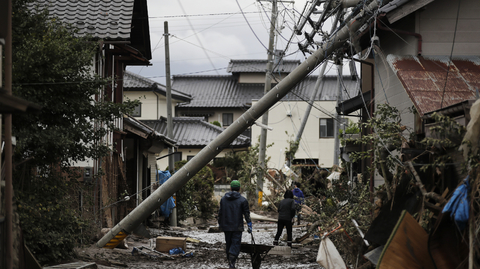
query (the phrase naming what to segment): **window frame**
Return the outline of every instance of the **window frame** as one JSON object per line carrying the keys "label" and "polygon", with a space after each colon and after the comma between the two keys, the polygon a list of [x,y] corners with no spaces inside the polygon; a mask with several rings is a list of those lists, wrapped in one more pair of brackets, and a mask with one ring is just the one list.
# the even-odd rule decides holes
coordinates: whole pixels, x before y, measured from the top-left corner
{"label": "window frame", "polygon": [[[229,125],[233,124],[233,113],[222,113],[222,126],[231,126]],[[231,116],[230,123],[228,123],[229,118],[228,120],[227,118],[227,122],[225,118],[227,116]]]}

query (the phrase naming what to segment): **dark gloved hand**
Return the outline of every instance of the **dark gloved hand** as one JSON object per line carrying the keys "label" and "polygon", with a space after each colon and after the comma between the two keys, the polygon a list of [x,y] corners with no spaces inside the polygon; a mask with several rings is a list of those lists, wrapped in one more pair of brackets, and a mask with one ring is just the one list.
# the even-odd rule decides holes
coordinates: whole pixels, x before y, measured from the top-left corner
{"label": "dark gloved hand", "polygon": [[252,223],[250,222],[247,223],[248,227],[248,233],[252,233]]}

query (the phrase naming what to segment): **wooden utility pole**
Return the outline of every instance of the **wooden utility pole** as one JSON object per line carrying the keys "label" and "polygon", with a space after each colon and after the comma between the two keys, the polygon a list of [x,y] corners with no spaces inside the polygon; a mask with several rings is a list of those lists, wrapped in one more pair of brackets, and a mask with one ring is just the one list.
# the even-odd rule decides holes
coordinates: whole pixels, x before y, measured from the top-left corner
{"label": "wooden utility pole", "polygon": [[[166,87],[167,109],[167,137],[173,140],[173,129],[172,108],[171,91],[170,68],[169,43],[168,21],[165,21],[164,24],[165,50],[165,54],[166,76]],[[169,171],[172,176],[175,170],[174,167],[174,148],[170,146],[169,151],[169,158],[168,156]],[[176,195],[174,194],[175,203],[175,207],[174,207],[170,216],[170,225],[176,228],[177,224],[177,220]]]}
{"label": "wooden utility pole", "polygon": [[[319,76],[314,87],[314,89],[311,94],[309,102],[300,126],[295,139],[295,142],[300,143],[300,140],[303,134],[304,129],[308,120],[310,112],[318,92],[320,89],[321,94],[323,90],[324,80],[324,75],[326,68],[328,64],[328,61],[324,61],[321,68],[319,72]],[[334,32],[337,26],[340,17],[343,10],[339,9],[336,16],[331,28],[330,33]],[[287,165],[289,168],[291,164],[291,160],[287,160]],[[297,28],[297,31],[301,30],[301,28]]]}
{"label": "wooden utility pole", "polygon": [[[341,121],[341,117],[339,113],[337,111],[335,114],[336,116],[334,126],[334,149],[333,164],[335,165],[339,165],[340,148],[339,133]],[[337,108],[342,101],[342,82],[341,84],[343,77],[343,68],[342,59],[337,59],[337,67],[338,71],[337,84]]]}
{"label": "wooden utility pole", "polygon": [[[272,0],[272,8],[270,29],[269,44],[267,54],[267,66],[265,82],[264,90],[264,94],[268,93],[271,89],[271,85],[273,65],[274,43],[275,39],[275,35],[277,12],[277,0]],[[262,206],[263,196],[263,178],[266,171],[266,166],[265,161],[266,155],[266,151],[267,129],[261,127],[261,132],[259,150],[259,155],[257,173],[257,192],[258,206]],[[268,110],[262,115],[262,124],[266,126],[268,125]]]}

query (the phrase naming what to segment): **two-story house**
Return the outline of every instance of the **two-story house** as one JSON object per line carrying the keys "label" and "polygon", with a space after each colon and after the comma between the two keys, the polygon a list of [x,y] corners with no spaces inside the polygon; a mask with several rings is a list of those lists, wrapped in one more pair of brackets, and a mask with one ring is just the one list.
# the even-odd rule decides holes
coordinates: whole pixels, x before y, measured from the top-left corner
{"label": "two-story house", "polygon": [[[126,66],[135,65],[150,65],[151,53],[147,4],[147,0],[79,1],[59,0],[61,1],[39,0],[29,5],[33,9],[47,9],[51,16],[78,29],[77,35],[91,37],[91,41],[98,43],[98,50],[92,62],[92,71],[103,78],[112,78],[112,83],[103,89],[97,100],[115,103],[122,103],[124,96],[123,90],[124,84],[123,79]],[[110,146],[112,151],[109,157],[101,159],[87,160],[74,165],[85,170],[85,180],[90,181],[94,186],[95,197],[102,197],[93,205],[97,209],[104,208],[103,212],[104,226],[111,227],[124,216],[141,201],[142,195],[138,192],[143,189],[151,175],[147,172],[148,163],[154,163],[156,155],[160,150],[173,144],[173,140],[166,139],[163,135],[156,133],[133,118],[127,116],[114,119],[115,130],[109,133],[99,142]],[[134,199],[109,206],[120,198],[127,188],[129,195],[136,194]],[[153,176],[156,171],[150,171]]]}
{"label": "two-story house", "polygon": [[[191,95],[193,100],[189,103],[179,104],[176,112],[178,116],[202,116],[207,118],[209,122],[218,121],[225,128],[229,126],[254,103],[264,95],[264,88],[267,60],[231,60],[227,68],[231,75],[217,76],[173,76],[173,87],[178,90]],[[322,87],[318,91],[314,101],[313,108],[301,140],[301,146],[297,152],[295,164],[304,164],[324,166],[330,168],[333,163],[333,149],[334,145],[333,132],[333,124],[336,111],[338,84],[336,76],[326,76]],[[317,76],[309,76],[303,80],[291,90],[291,92],[273,107],[269,111],[269,126],[275,130],[267,133],[267,145],[273,143],[273,147],[268,147],[266,155],[271,157],[271,163],[267,164],[268,168],[281,169],[285,163],[285,158],[284,154],[290,140],[294,139],[303,117],[308,102],[317,80]],[[272,82],[273,87],[301,63],[297,60],[284,60],[275,64]],[[348,76],[344,76],[341,91],[346,100],[359,94],[358,83]],[[254,145],[258,140],[260,133],[260,127],[254,125],[243,134],[250,136]],[[350,117],[352,121],[356,121],[356,117]]]}
{"label": "two-story house", "polygon": [[[125,98],[132,100],[138,99],[141,103],[131,116],[150,128],[163,135],[167,135],[167,102],[166,98],[167,92],[167,87],[152,80],[127,71],[124,76],[124,82]],[[186,160],[190,159],[224,130],[222,128],[208,122],[205,117],[173,117],[173,138],[175,141],[175,146],[174,161]],[[176,109],[180,106],[194,101],[190,94],[189,95],[175,89],[171,89],[172,103],[172,115],[176,114]],[[230,148],[224,150],[218,155],[223,157],[226,152],[232,150],[237,151],[246,149],[250,144],[249,138],[241,136],[231,143]],[[157,170],[167,170],[168,164],[168,147],[157,153],[157,159],[155,165]],[[150,179],[155,180],[155,176]]]}

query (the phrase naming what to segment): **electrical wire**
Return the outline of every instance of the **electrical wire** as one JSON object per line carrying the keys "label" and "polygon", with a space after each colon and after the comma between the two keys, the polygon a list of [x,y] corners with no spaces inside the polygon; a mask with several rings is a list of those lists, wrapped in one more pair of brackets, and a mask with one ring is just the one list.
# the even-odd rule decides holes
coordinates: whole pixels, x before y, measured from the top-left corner
{"label": "electrical wire", "polygon": [[236,2],[242,14],[250,29],[260,44],[268,51],[268,49],[259,38],[251,26],[245,15],[245,14],[238,1],[239,0],[236,0]]}
{"label": "electrical wire", "polygon": [[[215,64],[214,66],[213,62],[210,57],[206,50],[207,49],[203,49],[203,50],[213,69],[216,69]],[[189,17],[185,17],[187,20],[193,32],[195,32],[195,30],[193,26],[190,21]],[[181,8],[183,13],[186,13],[183,6],[181,2],[181,0],[177,0]],[[195,35],[195,36],[197,40],[201,46],[202,47],[204,47],[203,44],[198,36],[199,35]],[[215,73],[219,74],[218,71]]]}
{"label": "electrical wire", "polygon": [[454,34],[450,56],[449,61],[447,68],[447,70],[444,87],[443,89],[441,102],[440,107],[440,109],[443,108],[443,104],[445,92],[447,84],[450,69],[450,65],[451,65],[454,48],[457,30],[459,18],[460,4],[461,6],[461,0],[459,0],[458,4],[456,20]]}

